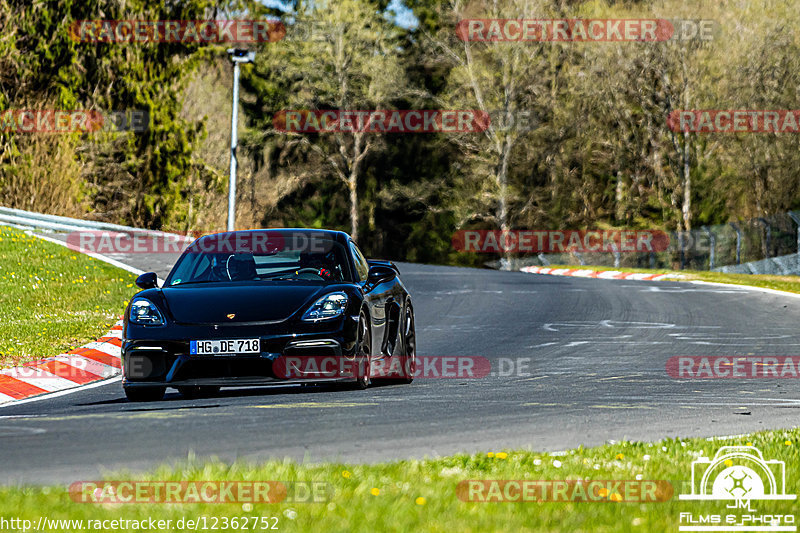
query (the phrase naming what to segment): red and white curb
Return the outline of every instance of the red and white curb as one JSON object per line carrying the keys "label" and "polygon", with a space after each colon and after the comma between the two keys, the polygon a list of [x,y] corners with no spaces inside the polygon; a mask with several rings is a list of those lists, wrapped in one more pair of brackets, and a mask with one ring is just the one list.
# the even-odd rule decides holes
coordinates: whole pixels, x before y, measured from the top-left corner
{"label": "red and white curb", "polygon": [[67,353],[28,363],[22,366],[0,370],[0,404],[21,400],[44,394],[62,391],[119,375],[121,371],[121,349],[122,321],[118,321],[107,334],[81,347]]}
{"label": "red and white curb", "polygon": [[543,274],[603,279],[632,280],[639,280],[656,281],[660,280],[682,278],[683,276],[679,274],[654,274],[630,272],[611,270],[572,269],[530,266],[521,268],[522,272],[538,274]]}

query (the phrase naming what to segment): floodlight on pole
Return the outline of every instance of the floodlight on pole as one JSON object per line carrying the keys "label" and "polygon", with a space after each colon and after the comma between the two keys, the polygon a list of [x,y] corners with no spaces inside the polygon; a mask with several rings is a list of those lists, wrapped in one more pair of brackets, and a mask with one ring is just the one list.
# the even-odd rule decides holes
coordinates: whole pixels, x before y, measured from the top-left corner
{"label": "floodlight on pole", "polygon": [[229,184],[227,231],[234,231],[235,227],[235,209],[236,187],[237,153],[236,153],[238,140],[237,136],[238,116],[238,100],[240,65],[242,63],[250,63],[254,62],[256,52],[243,49],[238,49],[232,48],[227,50],[233,65],[234,71],[232,103],[230,167]]}

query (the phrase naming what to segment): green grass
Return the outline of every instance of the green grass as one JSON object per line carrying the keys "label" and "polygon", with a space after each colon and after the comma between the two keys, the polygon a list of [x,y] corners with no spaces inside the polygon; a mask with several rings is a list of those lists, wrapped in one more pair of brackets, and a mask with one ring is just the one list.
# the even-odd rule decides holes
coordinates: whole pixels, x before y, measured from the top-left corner
{"label": "green grass", "polygon": [[[689,491],[691,464],[701,453],[711,458],[722,445],[755,445],[767,458],[786,462],[786,494],[800,493],[800,430],[771,431],[721,440],[706,439],[666,440],[655,443],[621,442],[588,449],[578,448],[559,454],[513,451],[497,454],[457,455],[443,458],[364,465],[330,464],[299,464],[289,461],[270,461],[256,465],[188,462],[178,467],[163,467],[141,477],[119,472],[105,477],[109,480],[210,481],[311,481],[327,483],[332,495],[324,503],[226,504],[113,504],[75,503],[68,495],[65,487],[0,488],[0,516],[25,518],[35,521],[40,517],[90,520],[119,518],[140,519],[150,517],[173,520],[171,531],[179,531],[173,524],[182,517],[278,516],[280,531],[524,531],[678,531],[680,512],[727,513],[724,504],[679,501],[677,495]],[[652,503],[612,502],[554,503],[540,502],[504,503],[461,502],[455,488],[463,480],[567,480],[572,479],[627,480],[635,478],[670,481],[675,492],[669,501]],[[796,510],[796,502],[760,502],[755,502],[759,513],[789,514]]]}
{"label": "green grass", "polygon": [[674,274],[681,275],[681,278],[674,278],[674,281],[691,281],[695,280],[731,284],[743,285],[767,288],[789,292],[800,293],[800,276],[762,275],[738,274],[731,274],[716,272],[686,270],[678,271],[663,269],[648,269],[621,267],[617,269],[612,267],[604,266],[548,265],[548,268],[559,268],[601,270],[617,270],[627,272],[662,274]]}
{"label": "green grass", "polygon": [[64,247],[28,235],[21,231],[0,226],[0,367],[8,367],[65,352],[95,339],[107,331],[109,326],[123,313],[127,300],[135,293],[134,275]]}
{"label": "green grass", "polygon": [[744,285],[767,288],[789,292],[800,293],[800,277],[796,276],[764,275],[732,274],[713,272],[707,272],[687,271],[687,275],[686,280],[698,280],[721,283]]}

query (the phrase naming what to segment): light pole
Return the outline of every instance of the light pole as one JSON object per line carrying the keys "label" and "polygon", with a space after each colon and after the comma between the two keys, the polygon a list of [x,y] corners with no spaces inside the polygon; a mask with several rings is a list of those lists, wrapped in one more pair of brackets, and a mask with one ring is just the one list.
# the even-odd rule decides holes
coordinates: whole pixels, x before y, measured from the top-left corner
{"label": "light pole", "polygon": [[240,66],[241,63],[252,63],[255,58],[255,52],[242,49],[236,49],[232,48],[227,50],[234,67],[232,107],[231,136],[230,170],[227,227],[227,231],[234,231],[235,225],[236,172],[237,166],[236,152],[238,139],[237,138],[238,112],[238,97]]}

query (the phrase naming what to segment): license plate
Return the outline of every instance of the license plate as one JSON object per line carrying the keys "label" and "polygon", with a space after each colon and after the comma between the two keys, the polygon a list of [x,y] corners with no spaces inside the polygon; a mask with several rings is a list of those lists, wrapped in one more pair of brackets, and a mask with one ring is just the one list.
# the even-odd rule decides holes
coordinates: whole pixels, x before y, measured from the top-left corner
{"label": "license plate", "polygon": [[260,339],[232,339],[230,340],[196,340],[190,341],[190,354],[195,355],[226,355],[244,353],[260,353]]}

